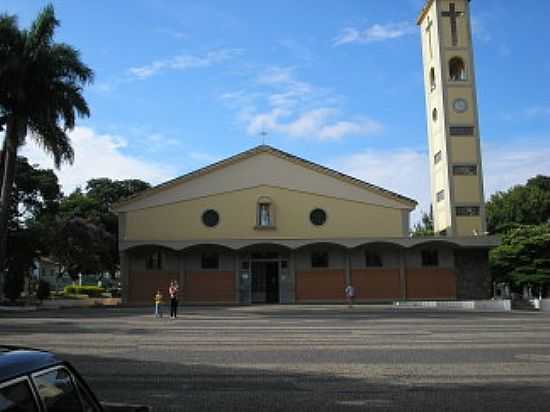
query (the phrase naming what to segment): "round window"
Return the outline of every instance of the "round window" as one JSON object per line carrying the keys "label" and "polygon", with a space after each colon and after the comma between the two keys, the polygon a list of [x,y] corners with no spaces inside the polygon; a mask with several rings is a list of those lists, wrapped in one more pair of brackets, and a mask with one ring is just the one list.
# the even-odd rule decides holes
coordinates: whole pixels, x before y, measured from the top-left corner
{"label": "round window", "polygon": [[326,212],[322,209],[314,209],[310,214],[310,220],[313,225],[319,226],[324,225],[327,219],[327,217]]}
{"label": "round window", "polygon": [[213,227],[217,225],[219,222],[219,215],[217,211],[213,210],[210,209],[205,211],[202,216],[202,220],[205,225],[209,227]]}

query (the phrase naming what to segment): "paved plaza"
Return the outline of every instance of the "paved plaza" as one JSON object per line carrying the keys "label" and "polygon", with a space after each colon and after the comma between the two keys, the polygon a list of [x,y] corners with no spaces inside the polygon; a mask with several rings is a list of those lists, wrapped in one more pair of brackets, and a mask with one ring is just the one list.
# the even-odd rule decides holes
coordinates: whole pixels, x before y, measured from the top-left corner
{"label": "paved plaza", "polygon": [[182,308],[180,317],[176,320],[152,318],[149,308],[97,309],[73,309],[15,314],[0,314],[0,343],[30,346],[54,351],[73,363],[103,400],[148,403],[158,410],[213,411],[544,411],[550,410],[550,314],[527,312],[501,313],[471,313],[398,310],[387,307],[361,307],[350,310],[342,306],[255,306],[247,307]]}

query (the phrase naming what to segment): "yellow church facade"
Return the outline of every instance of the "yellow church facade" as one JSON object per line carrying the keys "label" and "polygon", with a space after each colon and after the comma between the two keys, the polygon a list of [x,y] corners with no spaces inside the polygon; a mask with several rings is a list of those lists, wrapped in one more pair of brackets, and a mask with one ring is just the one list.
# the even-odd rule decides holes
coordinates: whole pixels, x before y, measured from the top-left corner
{"label": "yellow church facade", "polygon": [[344,302],[346,285],[354,285],[357,301],[487,299],[492,292],[487,253],[498,241],[485,235],[483,185],[468,5],[467,1],[429,0],[417,21],[422,31],[422,48],[426,76],[428,125],[434,216],[437,236],[429,238],[410,238],[410,214],[417,205],[414,200],[269,146],[262,145],[155,187],[114,205],[119,217],[119,242],[124,303],[148,304],[157,289],[166,290],[171,280],[177,280],[182,287],[181,301],[190,304],[227,304]]}
{"label": "yellow church facade", "polygon": [[[442,238],[409,238],[409,215],[416,205],[415,201],[268,146],[261,146],[171,181],[118,204],[122,277],[125,303],[148,304],[152,291],[165,290],[171,280],[178,280],[182,288],[183,303],[212,304],[343,302],[345,285],[353,284],[359,301],[385,301],[409,299],[431,299],[486,298],[491,290],[487,267],[487,251],[494,241],[486,237]],[[475,261],[475,269],[468,268]]]}

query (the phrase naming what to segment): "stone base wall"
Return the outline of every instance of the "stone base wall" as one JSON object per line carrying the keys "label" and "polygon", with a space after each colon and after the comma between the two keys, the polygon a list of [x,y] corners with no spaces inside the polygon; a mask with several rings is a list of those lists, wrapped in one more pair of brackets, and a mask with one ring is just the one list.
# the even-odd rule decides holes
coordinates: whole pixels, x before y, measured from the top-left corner
{"label": "stone base wall", "polygon": [[489,269],[489,254],[488,250],[467,249],[457,249],[455,252],[455,264],[457,276],[457,299],[473,299],[477,300],[490,299],[492,295],[492,286],[491,277]]}

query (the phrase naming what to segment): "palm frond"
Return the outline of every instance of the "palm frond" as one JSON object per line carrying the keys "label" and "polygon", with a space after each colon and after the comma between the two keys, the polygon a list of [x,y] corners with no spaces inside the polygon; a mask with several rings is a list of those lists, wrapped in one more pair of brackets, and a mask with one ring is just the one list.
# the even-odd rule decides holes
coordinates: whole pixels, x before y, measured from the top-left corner
{"label": "palm frond", "polygon": [[73,81],[77,81],[82,84],[88,84],[93,82],[94,78],[94,73],[89,67],[82,63],[80,53],[78,50],[69,45],[62,43],[55,43],[49,50],[52,61],[54,61],[58,76]]}
{"label": "palm frond", "polygon": [[52,121],[46,121],[48,122],[37,123],[31,122],[30,127],[33,133],[33,138],[43,150],[52,155],[54,159],[54,164],[57,169],[59,169],[63,163],[73,164],[74,160],[74,151],[71,145],[70,139],[65,131]]}
{"label": "palm frond", "polygon": [[15,16],[0,15],[0,104],[1,112],[9,116],[14,115],[25,121],[26,126],[33,132],[31,136],[40,146],[54,158],[55,165],[58,169],[62,163],[72,163],[74,159],[74,152],[67,132],[75,127],[76,116],[85,117],[90,116],[90,110],[83,94],[83,87],[93,81],[94,72],[82,62],[79,51],[72,46],[62,43],[54,43],[54,35],[59,23],[55,16],[53,6],[49,5],[42,10],[29,30],[19,30]]}
{"label": "palm frond", "polygon": [[60,22],[55,16],[55,12],[52,4],[48,4],[39,14],[33,23],[30,29],[27,33],[27,44],[29,52],[33,52],[40,48],[50,46],[53,40],[54,33]]}

